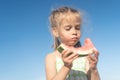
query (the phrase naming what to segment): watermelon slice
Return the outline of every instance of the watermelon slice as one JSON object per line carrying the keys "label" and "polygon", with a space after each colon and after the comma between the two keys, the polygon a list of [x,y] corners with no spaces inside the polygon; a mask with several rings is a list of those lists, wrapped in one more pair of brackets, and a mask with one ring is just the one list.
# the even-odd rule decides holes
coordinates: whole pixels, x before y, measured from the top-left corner
{"label": "watermelon slice", "polygon": [[86,40],[85,38],[84,45],[82,47],[76,48],[70,47],[63,44],[60,44],[60,45],[57,49],[61,54],[64,49],[68,49],[73,50],[74,53],[78,53],[79,55],[79,57],[83,57],[89,55],[87,54],[92,54],[94,49],[95,51],[96,49],[93,44],[91,40],[88,38]]}

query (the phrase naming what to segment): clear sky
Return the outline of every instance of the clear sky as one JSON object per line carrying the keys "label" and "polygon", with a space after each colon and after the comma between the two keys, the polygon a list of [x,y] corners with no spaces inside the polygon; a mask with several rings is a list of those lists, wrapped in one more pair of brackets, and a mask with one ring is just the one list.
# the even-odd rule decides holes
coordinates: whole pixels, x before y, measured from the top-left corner
{"label": "clear sky", "polygon": [[53,9],[60,6],[70,6],[78,9],[83,12],[84,15],[83,20],[83,33],[81,39],[82,44],[84,42],[83,41],[86,37],[90,37],[93,42],[100,53],[98,67],[99,73],[100,71],[101,80],[120,80],[119,74],[120,70],[120,62],[119,64],[120,58],[120,42],[119,44],[120,38],[120,0],[0,0],[0,80],[46,80],[45,77],[45,60],[44,62],[45,57],[48,53],[53,51],[52,47],[51,46],[53,42],[52,37],[49,30],[49,22],[48,18],[52,9]]}

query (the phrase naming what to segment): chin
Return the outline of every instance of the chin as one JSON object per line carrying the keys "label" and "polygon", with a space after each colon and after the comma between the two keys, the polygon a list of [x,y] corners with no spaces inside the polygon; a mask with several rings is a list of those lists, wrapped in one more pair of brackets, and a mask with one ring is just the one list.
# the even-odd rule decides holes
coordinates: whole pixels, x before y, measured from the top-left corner
{"label": "chin", "polygon": [[65,45],[71,46],[75,46],[78,42],[79,41],[75,42],[70,42]]}
{"label": "chin", "polygon": [[75,43],[72,43],[68,45],[72,46],[75,46],[77,44]]}

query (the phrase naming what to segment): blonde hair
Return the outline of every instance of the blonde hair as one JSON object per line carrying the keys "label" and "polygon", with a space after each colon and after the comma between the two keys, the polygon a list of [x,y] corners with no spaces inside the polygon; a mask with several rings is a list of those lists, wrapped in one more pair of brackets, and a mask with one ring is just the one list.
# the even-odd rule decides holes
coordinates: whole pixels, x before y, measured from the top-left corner
{"label": "blonde hair", "polygon": [[[71,13],[75,15],[77,19],[78,18],[81,22],[81,18],[80,11],[69,7],[61,7],[52,11],[50,17],[49,17],[51,28],[53,29],[61,25],[62,18],[63,19],[69,14],[67,13]],[[60,42],[58,38],[54,36],[54,45],[53,46],[55,50],[58,46],[59,46]],[[80,46],[81,46],[80,42],[79,42],[75,45]]]}

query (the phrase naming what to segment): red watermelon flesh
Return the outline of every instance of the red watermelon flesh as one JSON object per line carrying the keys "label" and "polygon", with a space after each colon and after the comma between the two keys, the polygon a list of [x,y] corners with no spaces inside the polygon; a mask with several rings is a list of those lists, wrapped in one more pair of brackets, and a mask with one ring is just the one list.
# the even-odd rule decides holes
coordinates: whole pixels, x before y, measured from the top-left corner
{"label": "red watermelon flesh", "polygon": [[97,50],[96,49],[92,42],[88,37],[86,40],[85,38],[84,45],[82,47],[76,48],[75,48],[74,52],[79,54],[82,55],[87,55],[93,53],[93,50]]}
{"label": "red watermelon flesh", "polygon": [[97,50],[96,49],[92,42],[89,38],[88,38],[84,40],[84,45],[82,47],[76,48],[67,46],[63,44],[60,44],[60,48],[61,47],[64,49],[68,49],[74,52],[75,53],[77,53],[81,56],[85,56],[89,54],[93,53],[93,50]]}

